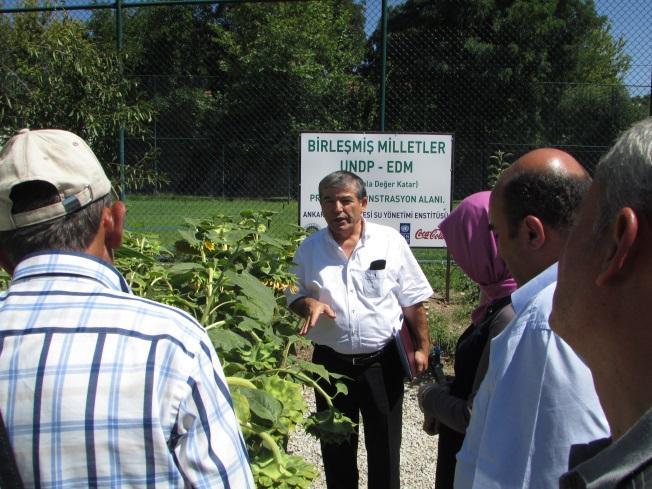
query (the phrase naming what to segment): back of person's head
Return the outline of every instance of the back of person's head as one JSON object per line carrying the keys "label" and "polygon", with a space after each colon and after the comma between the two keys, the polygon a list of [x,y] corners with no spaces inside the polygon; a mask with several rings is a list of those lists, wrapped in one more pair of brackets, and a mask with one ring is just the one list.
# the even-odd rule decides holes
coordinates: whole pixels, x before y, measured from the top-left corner
{"label": "back of person's head", "polygon": [[600,211],[594,227],[597,234],[606,228],[622,207],[630,207],[638,213],[648,218],[652,217],[652,116],[635,124],[628,130],[622,134],[614,145],[598,164],[595,175],[595,182],[600,191]]}
{"label": "back of person's head", "polygon": [[536,216],[545,225],[561,234],[565,234],[573,223],[575,214],[591,182],[590,178],[577,161],[569,154],[559,150],[545,148],[530,152],[523,157],[525,164],[518,161],[512,167],[513,172],[504,182],[500,190],[504,205],[504,209],[511,237],[516,234],[521,221],[528,215]]}
{"label": "back of person's head", "polygon": [[347,171],[335,171],[324,177],[319,183],[318,188],[320,196],[324,194],[324,190],[333,188],[340,189],[352,186],[355,190],[356,195],[359,201],[360,200],[367,196],[366,186],[364,180],[354,173]]}
{"label": "back of person's head", "polygon": [[509,271],[503,259],[499,256],[497,244],[493,233],[490,229],[488,213],[489,209],[490,191],[485,191],[470,195],[461,201],[457,207],[441,222],[439,228],[444,237],[448,251],[455,262],[467,276],[479,285],[481,291],[480,304],[472,313],[473,324],[478,324],[485,316],[487,304],[510,295],[516,288],[516,282]]}
{"label": "back of person's head", "polygon": [[[490,191],[483,191],[471,195],[462,200],[456,208],[441,222],[439,227],[442,233],[451,256],[466,275],[479,285],[487,289],[488,298],[494,299],[510,294],[516,287],[514,280],[505,263],[498,253],[497,245],[494,235],[490,229],[488,213],[489,207]],[[491,292],[494,286],[498,289],[495,294]]]}
{"label": "back of person's head", "polygon": [[31,131],[24,129],[9,140],[0,153],[0,247],[8,260],[15,264],[29,254],[45,250],[83,251],[89,246],[96,234],[100,224],[103,209],[111,205],[111,185],[95,155],[83,140],[70,132],[52,129]]}

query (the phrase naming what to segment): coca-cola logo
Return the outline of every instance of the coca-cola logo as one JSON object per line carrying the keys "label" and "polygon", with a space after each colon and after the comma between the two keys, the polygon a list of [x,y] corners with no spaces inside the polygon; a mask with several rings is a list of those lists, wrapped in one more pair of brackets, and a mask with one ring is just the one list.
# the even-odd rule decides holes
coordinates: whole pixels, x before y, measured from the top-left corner
{"label": "coca-cola logo", "polygon": [[444,239],[442,234],[438,227],[433,230],[426,230],[418,229],[415,233],[415,239],[425,239],[429,240]]}

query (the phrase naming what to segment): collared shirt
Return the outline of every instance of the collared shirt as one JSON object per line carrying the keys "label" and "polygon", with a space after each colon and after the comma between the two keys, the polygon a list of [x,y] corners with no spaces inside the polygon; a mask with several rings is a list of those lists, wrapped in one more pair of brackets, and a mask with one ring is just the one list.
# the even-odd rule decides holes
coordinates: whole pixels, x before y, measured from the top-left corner
{"label": "collared shirt", "polygon": [[455,489],[469,489],[552,488],[557,486],[560,475],[567,470],[570,447],[574,444],[583,443],[609,435],[608,425],[595,392],[591,374],[587,367],[567,344],[550,329],[548,322],[556,280],[557,268],[556,263],[512,294],[512,303],[517,315],[503,332],[491,342],[489,369],[474,400],[471,418],[464,443],[457,456]]}
{"label": "collared shirt", "polygon": [[288,305],[302,297],[311,297],[331,306],[336,314],[334,321],[323,314],[306,336],[316,343],[328,346],[343,354],[360,354],[378,351],[390,340],[394,331],[400,329],[402,321],[402,308],[427,300],[433,291],[404,238],[392,228],[364,221],[363,232],[349,259],[333,238],[328,228],[324,228],[305,239],[297,251],[294,260],[296,265],[293,271],[297,276],[297,290],[286,290]]}
{"label": "collared shirt", "polygon": [[582,460],[572,460],[571,464],[580,464],[561,477],[559,485],[560,489],[609,489],[613,488],[626,489],[652,487],[652,409],[649,409],[623,436],[614,442],[609,439],[598,440],[584,447],[573,447],[574,451],[583,449],[585,455]]}
{"label": "collared shirt", "polygon": [[89,255],[70,253],[46,253],[31,256],[18,264],[8,291],[0,295],[0,407],[11,439],[20,472],[26,486],[55,487],[220,487],[247,488],[254,487],[245,447],[219,360],[204,329],[191,317],[180,310],[133,296],[121,275],[111,266]]}

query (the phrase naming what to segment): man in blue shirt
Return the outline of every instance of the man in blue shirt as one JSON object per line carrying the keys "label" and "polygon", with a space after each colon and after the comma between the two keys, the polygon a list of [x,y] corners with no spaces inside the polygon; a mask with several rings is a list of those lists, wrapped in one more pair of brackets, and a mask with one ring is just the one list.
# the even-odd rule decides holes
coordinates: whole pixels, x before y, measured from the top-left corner
{"label": "man in blue shirt", "polygon": [[604,439],[572,448],[571,471],[561,478],[560,487],[564,489],[581,488],[652,488],[652,376],[650,370],[652,343],[652,328],[648,314],[652,289],[652,118],[647,118],[626,131],[598,164],[593,184],[583,203],[559,263],[559,280],[550,321],[554,330],[568,342],[586,362],[592,372],[598,394],[612,432],[612,439]]}
{"label": "man in blue shirt", "polygon": [[556,279],[556,263],[573,220],[573,216],[590,181],[584,169],[572,156],[560,150],[545,148],[528,152],[500,176],[490,200],[490,224],[496,236],[500,253],[520,288],[511,295],[516,316],[501,334],[492,341],[489,368],[473,403],[471,418],[464,443],[457,457],[455,489],[553,488],[567,466],[570,446],[574,443],[585,442],[607,434],[608,428],[594,389],[590,372],[569,346],[549,329],[548,320]]}
{"label": "man in blue shirt", "polygon": [[122,202],[111,202],[111,185],[94,154],[82,139],[69,132],[57,130],[22,130],[5,145],[0,155],[0,265],[13,276],[8,290],[0,295],[0,407],[21,477],[27,487],[222,487],[253,488],[247,453],[219,360],[204,329],[193,318],[180,310],[133,296],[121,274],[112,266],[113,252],[121,243],[125,213]]}

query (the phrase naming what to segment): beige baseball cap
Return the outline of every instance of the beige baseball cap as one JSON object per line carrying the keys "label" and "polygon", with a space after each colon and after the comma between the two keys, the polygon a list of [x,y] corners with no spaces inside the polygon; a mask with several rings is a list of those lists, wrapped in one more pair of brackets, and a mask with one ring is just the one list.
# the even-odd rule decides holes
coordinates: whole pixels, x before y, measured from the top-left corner
{"label": "beige baseball cap", "polygon": [[[68,131],[53,129],[34,130],[22,129],[8,141],[0,153],[0,232],[25,227],[44,222],[70,214],[107,195],[111,190],[111,184],[97,158],[83,139]],[[54,186],[59,193],[60,201],[47,206],[15,214],[12,211],[13,202],[10,196],[13,188],[18,184],[30,181],[44,181]]]}

